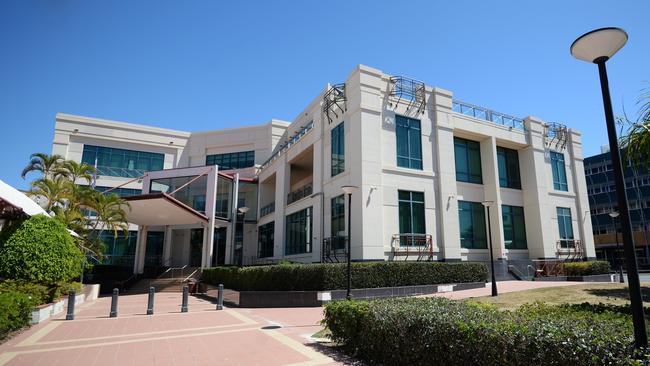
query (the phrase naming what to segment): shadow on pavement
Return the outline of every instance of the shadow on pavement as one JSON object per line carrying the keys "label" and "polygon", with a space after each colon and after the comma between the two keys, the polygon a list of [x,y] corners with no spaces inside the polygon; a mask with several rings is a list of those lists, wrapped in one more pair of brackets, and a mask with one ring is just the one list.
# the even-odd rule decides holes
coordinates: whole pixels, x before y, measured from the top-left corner
{"label": "shadow on pavement", "polygon": [[339,346],[333,343],[327,342],[318,342],[314,343],[310,343],[305,345],[324,355],[331,358],[336,362],[346,365],[361,366],[367,366],[368,364],[361,361],[344,353],[343,349]]}
{"label": "shadow on pavement", "polygon": [[[584,291],[592,295],[607,298],[613,298],[623,300],[629,300],[629,292],[626,283],[626,287],[622,288],[602,289],[587,289]],[[646,286],[641,287],[643,301],[645,302],[650,301],[650,287]]]}

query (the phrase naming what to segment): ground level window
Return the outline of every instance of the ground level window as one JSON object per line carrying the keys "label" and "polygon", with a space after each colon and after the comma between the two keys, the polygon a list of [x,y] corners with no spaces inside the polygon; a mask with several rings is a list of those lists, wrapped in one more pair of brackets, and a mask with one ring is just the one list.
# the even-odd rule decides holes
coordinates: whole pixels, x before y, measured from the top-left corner
{"label": "ground level window", "polygon": [[487,249],[487,242],[485,218],[485,210],[482,204],[478,202],[458,201],[460,235],[462,248],[475,249]]}
{"label": "ground level window", "polygon": [[570,208],[557,207],[557,214],[559,233],[560,240],[560,244],[562,248],[569,248],[569,245],[573,243],[574,237],[572,225],[572,219],[571,212]]}
{"label": "ground level window", "polygon": [[502,205],[502,214],[504,235],[505,247],[508,249],[527,249],[527,247],[524,214],[523,207]]}
{"label": "ground level window", "polygon": [[302,254],[311,252],[312,214],[312,208],[309,207],[286,217],[286,236],[285,255]]}
{"label": "ground level window", "polygon": [[332,249],[338,250],[339,249],[344,249],[346,244],[345,211],[345,200],[344,195],[340,195],[331,199],[331,233]]}
{"label": "ground level window", "polygon": [[274,222],[271,222],[264,225],[261,225],[258,230],[258,258],[264,258],[273,257],[274,253]]}
{"label": "ground level window", "polygon": [[405,191],[399,190],[398,193],[399,217],[400,245],[404,246],[417,245],[426,234],[425,225],[424,192],[419,192]]}

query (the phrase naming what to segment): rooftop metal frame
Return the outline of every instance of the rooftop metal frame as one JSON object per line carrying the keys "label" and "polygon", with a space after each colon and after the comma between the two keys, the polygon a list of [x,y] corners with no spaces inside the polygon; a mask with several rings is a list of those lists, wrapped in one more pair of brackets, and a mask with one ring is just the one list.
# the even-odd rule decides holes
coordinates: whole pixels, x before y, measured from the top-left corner
{"label": "rooftop metal frame", "polygon": [[395,102],[395,107],[401,103],[407,105],[407,112],[410,112],[412,108],[416,108],[417,114],[423,114],[425,109],[426,102],[425,85],[423,82],[403,76],[394,76],[389,79],[390,90],[389,88],[389,99]]}
{"label": "rooftop metal frame", "polygon": [[330,89],[324,94],[323,99],[323,111],[325,115],[328,120],[328,123],[332,123],[334,119],[339,118],[339,113],[342,115],[347,109],[346,100],[347,102],[346,93],[346,86],[344,82],[340,84],[331,85]]}

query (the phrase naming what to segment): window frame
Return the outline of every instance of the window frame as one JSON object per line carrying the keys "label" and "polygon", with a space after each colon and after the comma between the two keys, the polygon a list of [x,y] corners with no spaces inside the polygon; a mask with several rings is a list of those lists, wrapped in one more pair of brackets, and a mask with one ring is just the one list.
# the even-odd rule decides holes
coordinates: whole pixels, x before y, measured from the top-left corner
{"label": "window frame", "polygon": [[[575,234],[573,228],[572,215],[570,207],[556,207],[557,220],[558,224],[560,247],[565,249],[569,248],[569,242],[575,241]],[[567,226],[568,228],[570,232],[567,232]]]}
{"label": "window frame", "polygon": [[246,151],[239,151],[227,153],[215,154],[206,155],[205,161],[205,165],[218,165],[220,170],[228,170],[243,169],[255,166],[255,150],[248,150]]}
{"label": "window frame", "polygon": [[553,186],[554,190],[568,192],[568,180],[566,172],[566,165],[563,153],[558,152],[554,151],[550,151],[550,156],[552,175],[553,182]]}
{"label": "window frame", "polygon": [[[502,219],[504,234],[504,244],[506,249],[518,249],[523,250],[528,249],[527,246],[526,232],[525,221],[524,208],[520,206],[502,205]],[[517,231],[518,225],[521,225],[523,229],[523,238],[518,238]],[[511,226],[510,231],[506,226],[506,220],[508,216],[510,218]],[[509,235],[512,238],[509,243],[506,239]]]}
{"label": "window frame", "polygon": [[519,162],[518,151],[513,149],[497,146],[496,150],[497,156],[497,162],[499,178],[499,186],[502,188],[521,189],[521,180]]}
{"label": "window frame", "polygon": [[[488,249],[488,242],[485,212],[485,208],[480,202],[464,201],[458,200],[459,224],[459,228],[461,248],[468,249]],[[471,231],[468,236],[464,236],[463,229],[463,216],[465,212],[469,213],[469,224],[471,228]],[[476,224],[482,223],[482,238],[481,233]]]}
{"label": "window frame", "polygon": [[333,177],[344,172],[345,170],[345,135],[344,122],[342,122],[331,130],[331,172],[331,177]]}
{"label": "window frame", "polygon": [[[459,137],[454,136],[454,155],[456,175],[456,181],[477,184],[483,184],[482,175],[482,164],[480,148],[480,142]],[[478,171],[474,171],[472,161],[478,160]],[[464,149],[464,161],[462,161],[459,152],[460,149]],[[476,153],[476,156],[472,157],[472,153]],[[466,167],[463,171],[459,167]]]}
{"label": "window frame", "polygon": [[[420,191],[416,191],[398,190],[398,222],[400,238],[400,246],[414,246],[420,241],[414,240],[416,236],[426,235],[426,218],[425,193]],[[408,228],[403,224],[407,221],[402,216],[406,211],[407,206],[408,208]],[[416,220],[416,215],[421,216]],[[407,240],[409,235],[412,240]],[[421,225],[415,223],[420,221]],[[408,197],[403,196],[408,195]]]}
{"label": "window frame", "polygon": [[[410,169],[423,170],[422,136],[421,120],[407,117],[395,114],[396,151],[396,166]],[[400,154],[400,150],[404,150],[404,143],[407,155]]]}
{"label": "window frame", "polygon": [[[258,227],[258,258],[268,258],[274,256],[274,243],[275,225],[275,221],[270,222],[265,224]],[[263,236],[265,236],[265,241],[262,240]]]}
{"label": "window frame", "polygon": [[[294,255],[307,254],[312,252],[312,246],[313,220],[312,206],[306,208],[285,216],[285,229],[286,237],[284,249],[285,256]],[[296,242],[292,242],[292,240],[299,240],[304,239],[304,243]],[[305,224],[304,228],[300,227]],[[299,229],[293,231],[291,229]],[[292,227],[293,224],[296,227]]]}

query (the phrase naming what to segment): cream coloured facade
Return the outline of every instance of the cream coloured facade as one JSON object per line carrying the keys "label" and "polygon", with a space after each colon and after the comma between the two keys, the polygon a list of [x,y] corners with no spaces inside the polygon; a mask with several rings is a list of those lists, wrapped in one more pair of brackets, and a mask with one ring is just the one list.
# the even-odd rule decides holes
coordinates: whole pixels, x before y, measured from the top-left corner
{"label": "cream coloured facade", "polygon": [[[488,260],[487,237],[490,231],[495,257],[507,262],[576,257],[595,258],[583,162],[580,132],[530,116],[520,119],[455,100],[452,92],[405,78],[387,75],[376,69],[361,65],[353,70],[343,84],[329,85],[291,122],[275,121],[247,127],[192,133],[63,114],[57,114],[53,152],[74,160],[92,162],[83,156],[92,146],[155,153],[150,162],[160,169],[157,159],[163,156],[162,172],[145,174],[137,169],[123,177],[99,174],[96,186],[139,189],[148,194],[156,177],[179,177],[182,169],[192,169],[191,177],[202,172],[198,167],[217,166],[210,180],[221,174],[226,177],[255,186],[255,194],[234,196],[239,189],[231,189],[228,210],[231,215],[212,220],[215,228],[223,230],[225,253],[216,261],[219,250],[206,234],[200,237],[201,266],[238,262],[248,264],[286,260],[311,263],[339,259],[347,233],[347,197],[342,197],[341,186],[352,185],[360,188],[351,195],[351,251],[353,260]],[[192,229],[211,228],[209,223],[141,227],[134,256],[135,273],[143,270],[146,243],[144,231],[164,232],[160,265],[169,266],[192,264]],[[254,151],[254,163],[234,169],[226,165],[232,154]],[[252,210],[245,214],[243,229],[236,227],[237,208],[244,205]],[[489,208],[489,225],[486,215],[482,202]],[[100,169],[105,173],[120,175],[113,170]]]}

